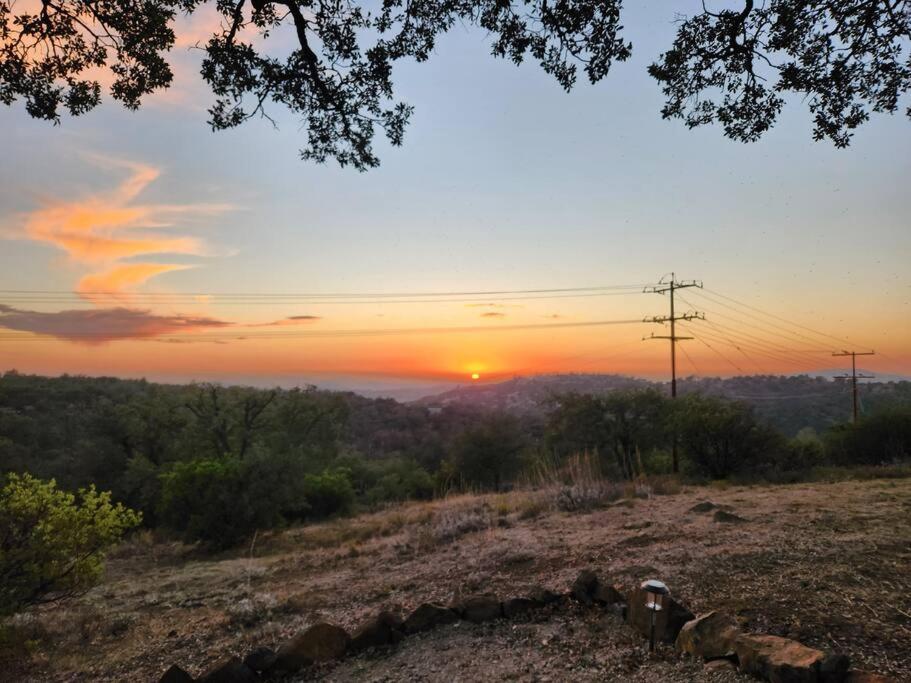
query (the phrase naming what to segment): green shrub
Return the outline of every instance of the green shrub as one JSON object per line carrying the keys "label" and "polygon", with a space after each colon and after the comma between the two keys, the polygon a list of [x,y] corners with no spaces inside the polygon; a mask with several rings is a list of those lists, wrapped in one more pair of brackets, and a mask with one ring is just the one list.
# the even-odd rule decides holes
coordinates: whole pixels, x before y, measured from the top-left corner
{"label": "green shrub", "polygon": [[850,465],[876,465],[901,462],[911,459],[911,407],[894,407],[864,418],[855,425],[839,425],[828,432],[825,441],[826,449],[830,459],[837,464]]}
{"label": "green shrub", "polygon": [[0,498],[0,615],[9,615],[32,605],[64,599],[81,593],[97,583],[102,575],[104,551],[118,541],[126,531],[140,523],[141,516],[119,504],[112,504],[110,492],[97,492],[93,486],[79,490],[78,495],[59,490],[54,480],[42,481],[29,475],[8,474]]}
{"label": "green shrub", "polygon": [[307,508],[300,474],[294,471],[293,462],[280,458],[254,457],[247,461],[230,457],[217,459],[202,459],[176,464],[162,476],[162,491],[158,517],[165,526],[180,533],[188,540],[200,540],[215,548],[226,548],[248,539],[255,531],[280,527],[290,518],[302,516]]}
{"label": "green shrub", "polygon": [[774,470],[781,459],[783,444],[781,435],[765,425],[758,423],[749,407],[742,403],[696,394],[691,394],[680,399],[675,407],[674,416],[680,443],[686,456],[690,472],[698,477],[707,477],[713,479],[723,479],[733,475]]}
{"label": "green shrub", "polygon": [[355,492],[350,480],[348,471],[344,469],[328,469],[319,474],[309,474],[304,477],[303,487],[304,495],[308,504],[309,517],[320,518],[350,513],[355,499]]}

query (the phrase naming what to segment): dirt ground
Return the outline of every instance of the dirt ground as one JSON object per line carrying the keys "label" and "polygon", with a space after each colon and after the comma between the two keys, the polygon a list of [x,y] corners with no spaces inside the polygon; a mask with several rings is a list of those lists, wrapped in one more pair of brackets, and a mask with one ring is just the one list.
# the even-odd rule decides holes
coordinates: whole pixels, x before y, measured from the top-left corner
{"label": "dirt ground", "polygon": [[[537,584],[564,593],[581,568],[591,568],[624,591],[646,578],[661,578],[694,613],[723,608],[736,614],[744,630],[793,637],[808,645],[849,654],[856,667],[911,681],[911,479],[767,487],[687,488],[676,494],[622,500],[589,512],[556,512],[549,491],[452,498],[264,536],[244,551],[213,558],[189,548],[139,539],[119,549],[109,561],[107,580],[77,603],[17,619],[17,629],[31,636],[4,670],[16,680],[155,680],[174,662],[196,675],[227,654],[243,655],[257,645],[271,646],[323,619],[350,629],[383,608],[406,612],[426,600],[447,603],[477,591],[512,597]],[[650,658],[641,639],[606,611],[572,605],[514,620],[478,625],[460,623],[407,639],[392,652],[364,654],[305,674],[300,680],[365,681],[588,681],[746,681],[736,673],[709,668],[664,648]],[[693,505],[709,500],[743,521],[717,521],[714,511],[692,512]]]}

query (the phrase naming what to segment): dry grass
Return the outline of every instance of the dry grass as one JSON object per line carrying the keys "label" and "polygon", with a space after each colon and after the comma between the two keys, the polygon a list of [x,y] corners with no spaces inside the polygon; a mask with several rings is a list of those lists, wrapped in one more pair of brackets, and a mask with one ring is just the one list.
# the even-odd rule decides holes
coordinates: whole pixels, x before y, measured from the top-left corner
{"label": "dry grass", "polygon": [[[623,498],[569,514],[556,508],[557,486],[488,495],[463,495],[432,502],[408,504],[368,515],[261,536],[254,546],[212,558],[145,538],[119,550],[110,562],[107,581],[75,604],[16,619],[0,640],[7,672],[16,680],[72,680],[78,672],[93,680],[152,680],[175,661],[196,674],[226,654],[241,654],[256,645],[273,645],[319,619],[351,627],[381,608],[405,611],[424,601],[449,602],[466,593],[482,591],[514,596],[533,583],[564,591],[580,568],[593,567],[622,588],[656,575],[697,612],[718,607],[732,609],[746,629],[795,637],[813,646],[846,651],[865,668],[909,679],[911,670],[911,480],[896,480],[779,486],[677,488],[675,482],[653,481],[621,487]],[[482,646],[468,637],[463,648],[455,641],[438,655],[456,666],[462,680],[480,680],[484,674],[473,649]],[[718,524],[710,515],[687,512],[697,502],[710,500],[749,520],[742,524]],[[399,664],[415,667],[413,676],[438,680],[426,658]],[[560,636],[567,649],[581,652],[586,646],[567,624]],[[386,665],[361,661],[358,677],[370,679]],[[496,642],[509,626],[490,626],[488,638]],[[688,680],[668,661],[667,680]],[[653,680],[638,667],[629,680]],[[502,663],[518,656],[502,651]]]}

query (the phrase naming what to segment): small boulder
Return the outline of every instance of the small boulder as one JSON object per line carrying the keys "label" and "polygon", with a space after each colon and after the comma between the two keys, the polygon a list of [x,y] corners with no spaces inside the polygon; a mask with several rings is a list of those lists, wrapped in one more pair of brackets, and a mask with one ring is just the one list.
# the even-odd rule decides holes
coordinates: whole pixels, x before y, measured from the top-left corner
{"label": "small boulder", "polygon": [[879,674],[857,670],[850,670],[845,679],[845,683],[896,683],[893,679]]}
{"label": "small boulder", "polygon": [[725,523],[743,523],[747,521],[746,519],[735,514],[724,510],[718,509],[713,516],[714,522]]}
{"label": "small boulder", "polygon": [[695,505],[689,509],[689,512],[694,513],[704,513],[709,512],[713,510],[718,506],[714,503],[710,501],[704,501]]}
{"label": "small boulder", "polygon": [[821,683],[844,683],[847,677],[850,666],[850,659],[847,655],[831,653],[826,655],[820,664],[819,673],[819,678]]}
{"label": "small boulder", "polygon": [[624,602],[624,596],[611,585],[603,582],[593,570],[582,570],[573,583],[570,590],[572,596],[585,605],[590,605],[597,603],[609,605]]}
{"label": "small boulder", "polygon": [[480,623],[493,620],[502,616],[502,607],[500,602],[494,595],[477,595],[466,598],[461,604],[454,607],[461,617],[473,623]]}
{"label": "small boulder", "polygon": [[367,649],[387,646],[397,644],[403,637],[403,622],[398,616],[390,612],[383,611],[360,626],[352,635],[349,648],[353,652],[360,652]]}
{"label": "small boulder", "polygon": [[[684,624],[694,619],[695,615],[683,605],[670,596],[664,596],[664,609],[655,613],[655,641],[673,644]],[[627,623],[644,636],[649,637],[651,628],[652,611],[646,607],[646,593],[641,587],[636,589],[630,594],[627,604],[626,617]]]}
{"label": "small boulder", "polygon": [[586,569],[581,571],[573,583],[570,588],[571,595],[577,600],[586,605],[593,605],[595,592],[599,583],[598,577],[594,571]]}
{"label": "small boulder", "polygon": [[193,677],[179,666],[175,664],[166,670],[160,679],[158,683],[193,683]]}
{"label": "small boulder", "polygon": [[723,659],[714,659],[706,662],[704,666],[705,670],[713,672],[729,672],[731,673],[736,672],[737,667],[734,662],[729,659],[721,658]]}
{"label": "small boulder", "polygon": [[676,641],[676,650],[708,659],[729,657],[735,653],[735,640],[740,633],[737,622],[731,615],[722,612],[712,611],[693,620],[686,622],[678,634]]}
{"label": "small boulder", "polygon": [[547,605],[559,602],[564,598],[561,595],[544,587],[536,586],[529,591],[528,598],[542,605]]}
{"label": "small boulder", "polygon": [[613,605],[625,602],[625,596],[617,590],[614,586],[603,583],[599,580],[593,598],[595,602],[607,605]]}
{"label": "small boulder", "polygon": [[238,657],[231,657],[220,661],[198,679],[202,683],[256,683],[259,679],[256,673],[242,662]]}
{"label": "small boulder", "polygon": [[340,627],[326,623],[318,623],[281,645],[276,655],[276,660],[273,670],[281,672],[293,672],[315,662],[322,662],[342,658],[347,648],[350,640],[348,634]]}
{"label": "small boulder", "polygon": [[244,658],[243,663],[251,669],[259,673],[270,670],[275,664],[277,657],[276,653],[272,649],[262,646],[254,649]]}
{"label": "small boulder", "polygon": [[740,635],[735,642],[735,648],[741,671],[777,683],[814,683],[818,682],[820,665],[824,657],[821,651],[807,647],[796,641],[772,635]]}
{"label": "small boulder", "polygon": [[403,629],[406,634],[412,634],[432,629],[438,626],[453,623],[458,620],[458,615],[452,610],[446,607],[432,603],[424,603],[414,610],[405,620],[403,624]]}
{"label": "small boulder", "polygon": [[524,597],[517,597],[504,601],[502,605],[503,614],[507,618],[512,618],[528,612],[535,609],[542,607],[542,605],[533,599]]}

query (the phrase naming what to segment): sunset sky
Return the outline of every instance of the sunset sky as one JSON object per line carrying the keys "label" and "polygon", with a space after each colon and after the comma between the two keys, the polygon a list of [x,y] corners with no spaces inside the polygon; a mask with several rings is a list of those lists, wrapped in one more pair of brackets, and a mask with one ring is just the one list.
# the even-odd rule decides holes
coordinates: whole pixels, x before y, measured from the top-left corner
{"label": "sunset sky", "polygon": [[279,129],[256,120],[232,132],[211,133],[205,121],[211,96],[197,75],[200,52],[187,49],[207,31],[205,13],[188,22],[173,55],[178,77],[171,91],[151,98],[134,114],[112,102],[57,127],[28,118],[21,104],[0,108],[3,147],[0,194],[0,371],[107,374],[179,381],[192,379],[373,388],[411,382],[444,384],[550,372],[617,372],[662,378],[668,373],[667,343],[641,339],[668,330],[634,320],[667,313],[667,298],[641,291],[670,271],[707,287],[683,291],[679,309],[704,311],[707,319],[686,326],[698,338],[685,343],[679,374],[793,373],[842,367],[832,350],[875,348],[879,355],[863,359],[863,369],[911,376],[911,126],[906,116],[874,116],[845,151],[811,139],[811,117],[798,101],[785,109],[779,124],[756,145],[728,141],[715,127],[691,131],[660,118],[661,94],[644,69],[671,41],[675,31],[666,2],[631,4],[624,19],[635,56],[595,87],[582,82],[568,95],[533,63],[519,67],[490,57],[485,34],[460,28],[447,35],[428,64],[401,64],[394,76],[399,95],[417,109],[401,149],[378,144],[382,167],[365,173],[298,160],[305,138],[298,121],[274,110]]}

